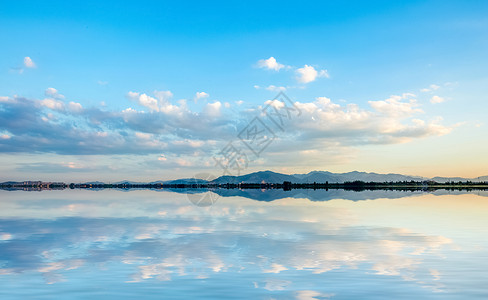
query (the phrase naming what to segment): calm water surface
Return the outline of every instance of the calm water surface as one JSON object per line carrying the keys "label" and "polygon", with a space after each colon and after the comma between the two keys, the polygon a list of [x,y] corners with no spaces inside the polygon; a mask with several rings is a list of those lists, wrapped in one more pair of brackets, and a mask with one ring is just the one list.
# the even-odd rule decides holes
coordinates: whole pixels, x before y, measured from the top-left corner
{"label": "calm water surface", "polygon": [[488,196],[481,194],[472,194],[379,192],[376,196],[370,193],[306,193],[289,197],[268,197],[266,192],[254,191],[253,199],[232,195],[220,198],[213,206],[199,207],[192,204],[184,193],[137,190],[127,192],[114,190],[66,190],[62,191],[25,192],[0,191],[0,299],[348,299],[488,299]]}

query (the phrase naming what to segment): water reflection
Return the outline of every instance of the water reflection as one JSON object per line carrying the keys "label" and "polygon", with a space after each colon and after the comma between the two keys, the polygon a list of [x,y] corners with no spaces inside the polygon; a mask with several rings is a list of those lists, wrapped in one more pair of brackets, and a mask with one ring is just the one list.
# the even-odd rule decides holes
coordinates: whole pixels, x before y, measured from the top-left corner
{"label": "water reflection", "polygon": [[[294,189],[287,191],[280,189],[213,189],[212,192],[222,197],[234,197],[238,196],[259,201],[273,201],[286,198],[305,198],[314,201],[326,201],[336,199],[342,199],[356,201],[388,198],[392,199],[424,195],[429,194],[440,196],[443,195],[457,195],[472,194],[480,196],[488,197],[488,191],[484,190],[448,189],[434,189],[430,190],[412,189],[395,189],[374,189],[357,191],[353,190],[337,189]],[[167,189],[177,193],[197,193],[202,194],[202,189]]]}
{"label": "water reflection", "polygon": [[486,198],[470,194],[439,196],[426,194],[405,198],[355,202],[342,200],[316,202],[298,198],[287,198],[270,202],[256,201],[239,197],[224,197],[211,207],[197,207],[188,202],[184,194],[149,191],[122,192],[107,190],[98,192],[82,191],[56,191],[37,193],[15,192],[0,192],[0,266],[2,298],[39,298],[62,294],[70,298],[129,298],[142,293],[148,298],[202,298],[314,299],[385,298],[486,298],[488,290],[485,286],[487,278],[487,224],[485,215],[488,210]]}

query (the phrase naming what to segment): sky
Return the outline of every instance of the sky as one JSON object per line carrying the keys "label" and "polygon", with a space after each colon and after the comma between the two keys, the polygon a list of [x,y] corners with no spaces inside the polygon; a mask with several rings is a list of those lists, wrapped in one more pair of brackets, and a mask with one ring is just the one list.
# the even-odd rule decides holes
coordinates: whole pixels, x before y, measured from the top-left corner
{"label": "sky", "polygon": [[149,181],[191,177],[204,172],[216,177],[225,174],[237,175],[263,170],[293,174],[321,170],[335,172],[361,171],[426,176],[460,176],[473,178],[488,174],[488,133],[486,121],[488,82],[488,1],[300,1],[244,1],[10,1],[0,0],[0,180],[83,181],[87,180],[116,181],[122,180]]}

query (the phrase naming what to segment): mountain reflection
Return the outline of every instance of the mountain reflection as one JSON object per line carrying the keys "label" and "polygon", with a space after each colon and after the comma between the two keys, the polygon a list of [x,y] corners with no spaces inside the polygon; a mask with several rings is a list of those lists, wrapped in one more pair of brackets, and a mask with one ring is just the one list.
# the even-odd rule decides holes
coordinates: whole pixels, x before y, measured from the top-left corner
{"label": "mountain reflection", "polygon": [[[341,189],[293,189],[289,191],[285,191],[281,189],[224,189],[213,189],[210,191],[222,197],[242,197],[259,201],[272,201],[287,198],[307,199],[313,201],[326,201],[336,199],[340,199],[356,201],[367,200],[381,199],[385,198],[392,199],[416,196],[420,196],[427,193],[438,196],[449,195],[457,195],[472,194],[485,197],[488,197],[488,191],[480,190],[451,190],[447,189],[423,190],[382,189],[375,189],[358,191]],[[173,192],[180,193],[202,193],[207,191],[203,189],[167,189]]]}
{"label": "mountain reflection", "polygon": [[[337,200],[319,203],[290,198],[269,202],[262,202],[224,196],[214,206],[203,208],[191,205],[183,194],[136,191],[125,193],[110,191],[91,192],[83,191],[77,193],[60,191],[56,192],[3,194],[0,203],[0,275],[20,279],[40,274],[46,284],[77,282],[88,276],[124,286],[145,282],[178,292],[190,279],[216,287],[233,286],[242,291],[242,298],[274,293],[288,297],[306,297],[320,299],[347,294],[347,288],[338,283],[322,285],[334,278],[349,280],[364,280],[374,286],[379,282],[395,285],[401,291],[402,282],[417,286],[419,295],[441,292],[448,293],[463,290],[462,286],[452,286],[452,276],[445,276],[457,264],[462,264],[469,258],[466,253],[477,254],[486,244],[471,248],[447,228],[425,223],[425,230],[409,215],[401,215],[402,204],[392,204],[391,200],[379,200],[362,204]],[[429,196],[442,198],[448,207],[464,196],[477,203],[477,195]],[[387,220],[378,220],[378,209],[385,215],[398,215],[405,226],[398,226]],[[432,212],[421,203],[435,203],[434,199],[414,194],[412,204]],[[474,239],[486,238],[485,231],[480,231]],[[485,204],[479,204],[478,208],[486,208]],[[214,291],[207,298],[215,298]],[[474,278],[472,285],[481,280]],[[163,284],[170,281],[175,283],[171,285]],[[486,262],[477,263],[486,266]]]}

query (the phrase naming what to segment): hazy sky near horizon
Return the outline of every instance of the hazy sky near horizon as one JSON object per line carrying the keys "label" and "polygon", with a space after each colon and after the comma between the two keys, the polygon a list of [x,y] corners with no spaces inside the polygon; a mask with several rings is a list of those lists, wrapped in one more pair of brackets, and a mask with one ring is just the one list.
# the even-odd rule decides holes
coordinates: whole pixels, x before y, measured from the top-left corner
{"label": "hazy sky near horizon", "polygon": [[[240,151],[241,174],[266,169],[286,173],[305,173],[315,169],[335,172],[361,171],[429,176],[453,176],[476,177],[488,174],[487,110],[488,78],[488,1],[303,1],[299,3],[283,1],[205,1],[0,1],[0,181],[31,179],[75,181],[90,180],[152,180],[185,177],[204,171],[219,176],[224,172],[215,162],[232,146]],[[261,152],[257,156],[238,139],[249,124],[256,125],[256,116],[268,126],[269,132],[255,145]],[[292,115],[278,128],[262,110],[266,107],[284,112],[280,102],[273,100],[280,91],[291,99]]]}

